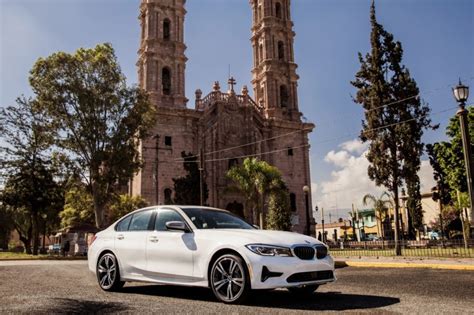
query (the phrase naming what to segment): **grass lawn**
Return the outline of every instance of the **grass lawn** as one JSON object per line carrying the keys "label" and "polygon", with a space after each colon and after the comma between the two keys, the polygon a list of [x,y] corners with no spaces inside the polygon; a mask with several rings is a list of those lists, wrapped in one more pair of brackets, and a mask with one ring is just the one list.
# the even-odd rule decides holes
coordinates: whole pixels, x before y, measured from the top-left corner
{"label": "grass lawn", "polygon": [[47,260],[59,260],[63,259],[67,260],[76,259],[86,259],[86,257],[82,256],[70,256],[66,257],[58,256],[57,255],[53,256],[45,254],[37,255],[38,256],[31,255],[24,253],[2,252],[0,252],[0,260],[42,260],[40,259]]}
{"label": "grass lawn", "polygon": [[[474,258],[474,248],[470,248],[466,249],[462,247],[460,248],[445,248],[438,247],[434,248],[412,248],[406,249],[402,248],[402,256],[413,257],[422,257],[431,258],[440,257],[453,258],[457,257]],[[387,257],[394,256],[394,249],[330,249],[330,253],[335,257],[348,256],[364,256]]]}

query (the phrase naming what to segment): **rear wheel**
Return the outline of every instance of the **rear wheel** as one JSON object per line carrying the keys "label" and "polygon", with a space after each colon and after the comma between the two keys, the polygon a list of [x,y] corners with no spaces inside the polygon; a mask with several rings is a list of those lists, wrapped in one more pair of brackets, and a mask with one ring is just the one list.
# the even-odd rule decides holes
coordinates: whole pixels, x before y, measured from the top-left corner
{"label": "rear wheel", "polygon": [[313,294],[317,289],[320,286],[318,285],[301,285],[303,286],[295,287],[291,287],[287,288],[289,292],[298,296],[309,296]]}
{"label": "rear wheel", "polygon": [[99,285],[103,290],[108,291],[116,291],[122,288],[125,282],[120,281],[120,275],[119,268],[116,257],[111,253],[106,253],[100,257],[97,266],[96,272]]}
{"label": "rear wheel", "polygon": [[210,286],[216,298],[225,303],[241,303],[246,299],[250,290],[250,281],[248,272],[244,262],[241,257],[231,254],[225,254],[217,259],[213,265],[210,274]]}

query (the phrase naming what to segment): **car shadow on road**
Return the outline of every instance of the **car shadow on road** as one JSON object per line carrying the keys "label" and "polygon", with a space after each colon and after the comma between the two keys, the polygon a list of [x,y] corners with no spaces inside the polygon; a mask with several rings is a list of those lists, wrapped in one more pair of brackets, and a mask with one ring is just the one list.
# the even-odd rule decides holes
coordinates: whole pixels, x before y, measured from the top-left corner
{"label": "car shadow on road", "polygon": [[[379,308],[389,306],[400,302],[400,298],[382,296],[357,294],[346,294],[339,292],[318,292],[309,297],[304,298],[296,296],[285,290],[274,290],[272,291],[253,291],[250,298],[246,301],[245,305],[256,307],[264,307],[277,308],[291,310],[331,310],[336,311],[355,310]],[[183,287],[163,285],[135,285],[123,287],[123,293],[159,296],[191,300],[198,300],[218,303],[212,293],[210,289],[201,288]]]}
{"label": "car shadow on road", "polygon": [[113,302],[107,302],[84,300],[73,299],[67,298],[53,298],[50,305],[46,305],[36,311],[40,313],[49,314],[87,314],[110,313],[114,313],[128,310],[128,308],[125,304]]}

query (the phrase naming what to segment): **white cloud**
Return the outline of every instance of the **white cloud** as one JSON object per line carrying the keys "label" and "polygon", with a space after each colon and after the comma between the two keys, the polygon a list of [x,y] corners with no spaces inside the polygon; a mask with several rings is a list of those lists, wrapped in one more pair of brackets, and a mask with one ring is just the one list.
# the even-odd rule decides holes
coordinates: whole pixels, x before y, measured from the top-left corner
{"label": "white cloud", "polygon": [[420,178],[421,188],[421,193],[428,192],[430,192],[432,187],[436,186],[436,183],[433,177],[433,169],[430,164],[429,160],[422,160],[420,170],[418,174]]}
{"label": "white cloud", "polygon": [[331,163],[337,166],[341,167],[346,166],[349,161],[350,157],[350,155],[348,152],[344,151],[334,152],[336,151],[331,151],[325,156],[324,160],[329,163]]}
{"label": "white cloud", "polygon": [[[368,193],[378,196],[387,189],[382,187],[378,187],[368,177],[367,170],[369,163],[366,158],[367,146],[356,140],[343,143],[339,146],[342,150],[328,152],[324,159],[328,163],[333,167],[330,179],[325,181],[313,183],[313,204],[323,207],[333,213],[333,219],[337,217],[347,217],[347,213],[352,204],[360,209],[365,207],[362,203],[363,196]],[[421,193],[429,191],[434,184],[432,173],[432,169],[428,160],[422,160],[419,174],[421,183]]]}
{"label": "white cloud", "polygon": [[358,139],[354,139],[343,143],[338,147],[340,147],[346,151],[360,154],[366,151],[368,147],[368,143],[364,143]]}

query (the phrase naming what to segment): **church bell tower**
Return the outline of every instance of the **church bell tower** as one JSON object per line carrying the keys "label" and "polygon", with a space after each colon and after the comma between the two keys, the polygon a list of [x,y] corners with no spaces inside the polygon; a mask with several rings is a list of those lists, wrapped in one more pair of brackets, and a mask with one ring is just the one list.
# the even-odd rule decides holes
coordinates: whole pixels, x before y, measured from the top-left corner
{"label": "church bell tower", "polygon": [[139,53],[138,67],[139,81],[140,86],[149,93],[152,103],[159,107],[185,108],[187,100],[185,97],[185,68],[187,59],[185,55],[186,47],[184,43],[184,20],[186,12],[184,8],[186,0],[142,0],[140,8],[141,42]]}
{"label": "church bell tower", "polygon": [[253,14],[252,41],[254,61],[252,73],[253,77],[252,81],[256,102],[264,106],[267,117],[295,121],[299,121],[301,115],[298,108],[297,89],[297,81],[299,77],[296,73],[297,66],[294,61],[293,43],[295,34],[293,30],[293,25],[290,14],[290,0],[250,0]]}

